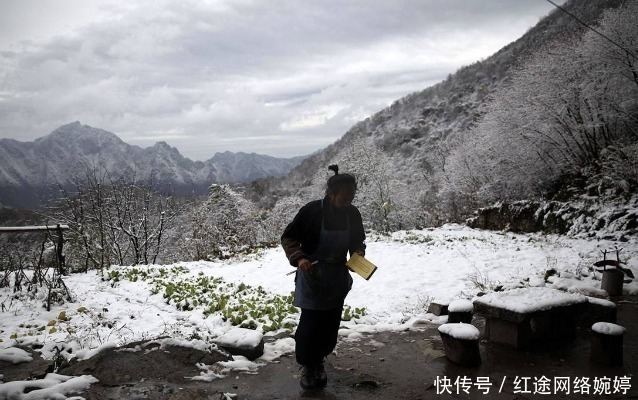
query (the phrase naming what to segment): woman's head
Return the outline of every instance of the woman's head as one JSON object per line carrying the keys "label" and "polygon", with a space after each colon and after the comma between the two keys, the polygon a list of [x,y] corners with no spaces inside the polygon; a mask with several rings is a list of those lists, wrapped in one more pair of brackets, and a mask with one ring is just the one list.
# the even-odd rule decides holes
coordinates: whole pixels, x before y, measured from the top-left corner
{"label": "woman's head", "polygon": [[340,208],[350,206],[356,193],[357,187],[356,179],[351,174],[339,174],[339,170],[337,165],[330,165],[329,170],[333,171],[334,175],[328,179],[326,193],[333,205]]}

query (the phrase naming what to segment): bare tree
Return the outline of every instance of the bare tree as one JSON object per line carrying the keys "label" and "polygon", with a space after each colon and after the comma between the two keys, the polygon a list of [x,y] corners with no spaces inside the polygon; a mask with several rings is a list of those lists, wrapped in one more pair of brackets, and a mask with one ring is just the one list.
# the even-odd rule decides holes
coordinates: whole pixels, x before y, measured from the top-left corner
{"label": "bare tree", "polygon": [[166,231],[182,211],[171,195],[158,193],[151,182],[147,183],[136,182],[134,173],[127,177],[113,177],[102,167],[86,164],[83,176],[73,178],[74,185],[70,190],[59,184],[61,199],[59,204],[49,210],[50,215],[57,220],[68,223],[71,229],[69,250],[82,265],[83,270],[107,267],[112,264],[142,264],[155,263],[162,254]]}
{"label": "bare tree", "polygon": [[56,205],[49,207],[47,214],[48,218],[55,221],[62,221],[69,224],[70,230],[68,237],[69,244],[68,253],[82,265],[82,270],[86,271],[90,269],[106,267],[110,265],[110,253],[113,242],[109,240],[105,224],[105,200],[106,174],[104,170],[91,164],[84,164],[83,175],[74,176],[71,180],[73,186],[58,185],[59,198]]}

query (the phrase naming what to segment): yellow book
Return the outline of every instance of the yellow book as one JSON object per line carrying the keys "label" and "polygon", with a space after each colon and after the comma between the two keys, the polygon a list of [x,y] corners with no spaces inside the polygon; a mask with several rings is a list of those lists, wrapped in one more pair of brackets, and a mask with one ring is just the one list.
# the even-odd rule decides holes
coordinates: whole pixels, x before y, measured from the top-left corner
{"label": "yellow book", "polygon": [[369,280],[370,278],[377,269],[375,265],[363,257],[356,253],[351,256],[351,257],[346,264],[349,268],[358,274],[365,279]]}

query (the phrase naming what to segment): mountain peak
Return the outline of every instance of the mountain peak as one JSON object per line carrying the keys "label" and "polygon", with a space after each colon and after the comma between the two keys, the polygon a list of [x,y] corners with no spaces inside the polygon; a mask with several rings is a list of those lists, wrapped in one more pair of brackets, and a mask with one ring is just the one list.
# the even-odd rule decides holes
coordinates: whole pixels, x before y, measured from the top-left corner
{"label": "mountain peak", "polygon": [[48,136],[62,135],[66,135],[74,133],[79,133],[84,132],[88,130],[95,129],[87,125],[82,125],[80,121],[76,121],[71,123],[63,125],[57,128],[51,132]]}
{"label": "mountain peak", "polygon": [[181,154],[177,148],[170,146],[166,141],[160,141],[155,143],[152,147],[148,148],[148,152],[149,151],[154,154],[166,154],[177,158],[181,160],[185,159]]}
{"label": "mountain peak", "polygon": [[175,194],[206,194],[211,183],[245,183],[256,179],[284,175],[302,161],[298,159],[280,159],[262,155],[226,152],[221,158],[216,156],[205,162],[194,162],[182,156],[176,148],[163,141],[144,149],[128,144],[120,139],[116,134],[75,121],[59,127],[49,134],[32,142],[0,141],[0,202],[20,207],[38,207],[38,198],[32,191],[48,194],[53,185],[71,185],[74,178],[84,176],[86,165],[94,165],[104,169],[114,176],[125,176],[135,170],[134,178],[140,182],[153,181],[161,187],[171,187]]}
{"label": "mountain peak", "polygon": [[75,121],[61,126],[55,130],[53,131],[59,130],[78,129],[82,127],[83,126],[80,121]]}
{"label": "mountain peak", "polygon": [[109,144],[116,144],[120,145],[124,143],[118,136],[111,132],[101,129],[92,127],[88,125],[83,125],[78,121],[73,122],[59,127],[46,136],[35,140],[36,143],[46,143],[52,141],[57,141],[61,140],[74,142],[77,141],[94,141],[101,146]]}
{"label": "mountain peak", "polygon": [[170,146],[167,142],[163,141],[158,141],[160,142],[157,142],[152,146],[153,148],[170,150],[170,151],[177,150],[175,147]]}

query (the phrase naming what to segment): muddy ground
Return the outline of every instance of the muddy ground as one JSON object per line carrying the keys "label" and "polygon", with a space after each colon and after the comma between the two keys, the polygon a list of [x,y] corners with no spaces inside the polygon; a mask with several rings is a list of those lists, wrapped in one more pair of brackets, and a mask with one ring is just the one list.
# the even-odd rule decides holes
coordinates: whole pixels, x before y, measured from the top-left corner
{"label": "muddy ground", "polygon": [[[292,355],[281,357],[278,361],[264,365],[254,374],[234,372],[225,377],[208,382],[191,380],[186,377],[199,376],[198,362],[213,363],[220,355],[195,353],[178,348],[141,358],[138,353],[106,351],[91,360],[76,364],[57,372],[69,375],[90,374],[101,380],[80,396],[88,400],[119,399],[193,400],[198,399],[434,399],[577,399],[581,398],[638,399],[638,296],[627,296],[613,300],[618,304],[618,323],[628,329],[624,338],[624,362],[622,366],[608,366],[590,361],[589,328],[578,328],[576,339],[568,343],[541,344],[525,351],[481,341],[480,348],[482,363],[477,367],[463,367],[452,363],[444,356],[443,345],[436,325],[427,325],[401,332],[381,332],[369,335],[356,342],[341,341],[334,354],[328,357],[326,368],[329,378],[328,387],[320,392],[303,392],[299,386],[299,368]],[[45,374],[48,364],[40,359],[30,363],[13,366],[0,364],[6,382]],[[589,394],[575,394],[575,381],[590,378]],[[627,378],[624,385],[626,393],[622,393],[621,387],[614,387],[623,377]],[[485,322],[478,317],[472,322],[482,330]],[[490,386],[482,386],[481,381],[488,381]],[[545,377],[550,380],[548,386],[544,386]],[[449,378],[451,386],[442,385]],[[594,382],[602,383],[600,387],[594,388]],[[562,386],[555,381],[568,382]]]}

